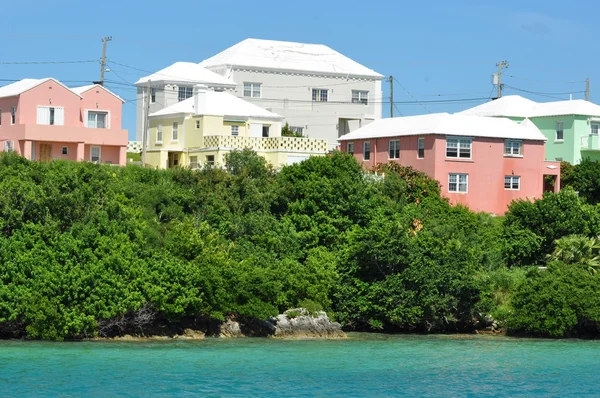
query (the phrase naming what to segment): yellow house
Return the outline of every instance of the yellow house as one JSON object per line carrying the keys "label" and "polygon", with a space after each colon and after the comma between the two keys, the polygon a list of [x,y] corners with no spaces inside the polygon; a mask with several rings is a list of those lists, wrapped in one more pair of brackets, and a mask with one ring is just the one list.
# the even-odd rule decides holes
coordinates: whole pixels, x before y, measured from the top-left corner
{"label": "yellow house", "polygon": [[327,142],[323,140],[281,136],[282,117],[257,106],[226,92],[207,90],[206,86],[196,85],[194,89],[193,96],[176,104],[149,115],[148,147],[146,155],[146,163],[157,168],[170,168],[179,166],[197,168],[205,164],[220,166],[224,165],[225,155],[233,150],[249,148],[266,158],[273,166],[277,167],[298,162],[313,156],[324,155],[327,151]]}

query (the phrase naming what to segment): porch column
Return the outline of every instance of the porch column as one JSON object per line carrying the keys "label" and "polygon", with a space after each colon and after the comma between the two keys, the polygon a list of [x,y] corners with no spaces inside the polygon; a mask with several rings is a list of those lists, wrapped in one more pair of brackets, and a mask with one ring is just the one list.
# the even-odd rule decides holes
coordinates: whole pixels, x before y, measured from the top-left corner
{"label": "porch column", "polygon": [[126,164],[127,158],[126,160],[127,149],[125,146],[121,146],[120,148],[119,146],[119,165],[121,166],[125,166]]}
{"label": "porch column", "polygon": [[77,142],[76,160],[78,161],[82,161],[84,160],[85,152],[85,144],[82,142],[78,143]]}
{"label": "porch column", "polygon": [[33,160],[32,157],[32,148],[33,142],[29,140],[25,140],[23,146],[23,151],[22,156],[26,159]]}

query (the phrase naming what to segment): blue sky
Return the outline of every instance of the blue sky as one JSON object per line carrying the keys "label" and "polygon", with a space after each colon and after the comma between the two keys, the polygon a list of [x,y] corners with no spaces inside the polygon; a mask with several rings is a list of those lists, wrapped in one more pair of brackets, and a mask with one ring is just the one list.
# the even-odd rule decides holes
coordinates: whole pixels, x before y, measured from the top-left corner
{"label": "blue sky", "polygon": [[[591,100],[600,103],[600,54],[593,16],[600,14],[600,2],[576,0],[568,2],[553,0],[506,0],[502,2],[481,0],[427,1],[314,1],[292,2],[267,0],[255,1],[152,1],[138,2],[106,0],[94,4],[80,0],[19,0],[2,5],[0,68],[0,86],[21,78],[54,77],[70,85],[98,80],[99,63],[10,65],[6,62],[96,60],[100,57],[102,36],[113,36],[107,51],[108,59],[132,67],[154,72],[177,61],[199,62],[248,37],[325,44],[386,76],[393,75],[400,84],[395,84],[396,116],[466,109],[483,101],[437,104],[424,102],[439,99],[462,99],[487,98],[496,94],[490,82],[498,61],[507,60],[511,63],[504,76],[505,94],[519,94],[538,101],[570,98],[584,98],[585,78],[591,78]],[[123,126],[134,136],[136,104],[135,89],[124,84],[106,84],[125,100]],[[147,73],[113,64],[105,79],[131,84]],[[384,97],[389,98],[389,85],[384,83]],[[389,104],[383,104],[384,116],[389,115]]]}

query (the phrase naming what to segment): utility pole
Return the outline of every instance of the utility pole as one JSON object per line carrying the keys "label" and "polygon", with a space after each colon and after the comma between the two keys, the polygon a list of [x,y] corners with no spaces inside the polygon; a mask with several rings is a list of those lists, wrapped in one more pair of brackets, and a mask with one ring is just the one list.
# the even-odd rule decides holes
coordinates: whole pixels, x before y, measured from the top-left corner
{"label": "utility pole", "polygon": [[100,62],[101,65],[100,76],[99,84],[103,86],[104,82],[104,76],[106,65],[106,54],[107,42],[112,40],[111,36],[102,38],[103,45],[102,54]]}
{"label": "utility pole", "polygon": [[394,116],[394,106],[393,87],[393,76],[390,75],[389,77],[390,91],[390,117],[393,118]]}
{"label": "utility pole", "polygon": [[502,89],[503,87],[501,78],[502,76],[502,72],[503,68],[509,68],[509,64],[507,60],[499,62],[495,65],[498,67],[497,80],[497,87],[498,93],[497,98],[501,98],[502,96]]}
{"label": "utility pole", "polygon": [[146,150],[148,138],[149,126],[149,120],[151,93],[151,80],[148,80],[147,85],[146,95],[145,118],[144,127],[142,137],[143,140],[142,145],[142,167],[145,167],[146,163]]}
{"label": "utility pole", "polygon": [[586,84],[585,95],[585,99],[586,101],[590,101],[590,79],[588,78],[586,78]]}

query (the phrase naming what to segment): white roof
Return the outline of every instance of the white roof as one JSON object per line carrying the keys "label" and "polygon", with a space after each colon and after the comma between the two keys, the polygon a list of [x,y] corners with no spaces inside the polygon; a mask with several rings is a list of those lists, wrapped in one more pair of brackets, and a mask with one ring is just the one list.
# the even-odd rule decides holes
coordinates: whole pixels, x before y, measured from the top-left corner
{"label": "white roof", "polygon": [[148,76],[140,78],[135,84],[139,86],[151,80],[153,82],[190,83],[197,84],[205,84],[209,86],[235,86],[235,82],[203,67],[198,64],[189,62],[177,62],[169,66]]}
{"label": "white roof", "polygon": [[345,141],[357,139],[363,139],[420,135],[443,135],[513,139],[536,140],[545,141],[546,138],[537,127],[528,121],[521,124],[505,118],[475,116],[460,114],[435,113],[437,114],[381,119],[340,137],[338,141]]}
{"label": "white roof", "polygon": [[123,99],[105,87],[98,84],[91,84],[93,85],[88,85],[70,88],[70,90],[81,96],[81,94],[90,90],[97,87],[101,88],[114,96],[123,102],[125,102]]}
{"label": "white roof", "polygon": [[52,78],[32,79],[27,78],[7,85],[0,88],[0,98],[16,96],[21,94],[39,85],[51,80],[64,87],[69,90],[71,90],[57,80]]}
{"label": "white roof", "polygon": [[361,76],[382,79],[382,75],[350,59],[325,45],[254,39],[249,38],[200,63],[201,66],[210,67],[228,65],[240,67],[247,67],[272,70],[279,70],[323,73],[328,74]]}
{"label": "white roof", "polygon": [[518,95],[509,95],[460,112],[460,114],[469,115],[511,117],[521,117],[525,118],[551,116],[573,115],[600,116],[600,106],[584,100],[574,100],[558,101],[539,103],[522,97]]}
{"label": "white roof", "polygon": [[156,112],[150,114],[151,117],[158,116],[165,116],[179,114],[191,114],[221,116],[231,116],[249,118],[283,119],[280,115],[268,111],[251,103],[226,92],[218,92],[207,90],[205,93],[206,97],[203,103],[203,107],[199,110],[194,109],[194,96],[185,100]]}
{"label": "white roof", "polygon": [[458,113],[460,114],[481,116],[508,117],[529,117],[538,103],[534,101],[525,98],[518,95],[509,95],[474,107]]}

